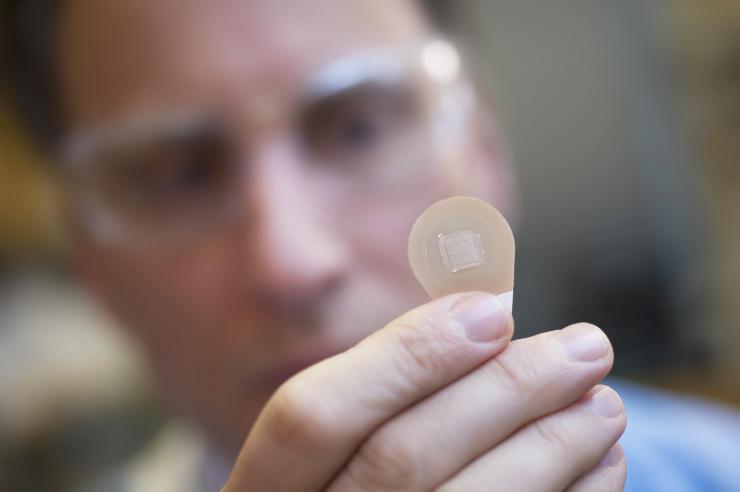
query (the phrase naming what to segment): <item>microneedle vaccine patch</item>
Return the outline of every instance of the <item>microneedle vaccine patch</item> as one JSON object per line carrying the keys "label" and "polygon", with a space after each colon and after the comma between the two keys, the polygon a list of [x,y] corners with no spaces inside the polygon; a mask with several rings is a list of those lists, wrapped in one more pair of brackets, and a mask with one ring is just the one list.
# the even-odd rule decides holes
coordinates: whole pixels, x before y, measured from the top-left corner
{"label": "microneedle vaccine patch", "polygon": [[443,263],[447,270],[452,273],[469,268],[478,266],[483,263],[484,251],[482,247],[480,235],[470,230],[463,230],[447,233],[440,233],[438,236],[438,243]]}
{"label": "microneedle vaccine patch", "polygon": [[512,232],[504,217],[491,205],[478,199],[470,197],[453,197],[435,203],[422,213],[413,226],[409,238],[408,252],[410,265],[416,277],[432,299],[462,291],[485,291],[499,295],[513,293],[515,245]]}

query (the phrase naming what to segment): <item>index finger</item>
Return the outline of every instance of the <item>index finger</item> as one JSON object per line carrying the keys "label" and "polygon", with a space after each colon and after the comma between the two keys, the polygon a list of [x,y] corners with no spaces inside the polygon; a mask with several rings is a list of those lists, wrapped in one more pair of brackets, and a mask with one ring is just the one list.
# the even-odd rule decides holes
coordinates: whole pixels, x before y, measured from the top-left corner
{"label": "index finger", "polygon": [[267,404],[247,440],[225,490],[268,490],[273,491],[318,490],[327,484],[365,438],[378,426],[417,401],[446,386],[497,354],[506,346],[512,335],[513,323],[509,310],[492,294],[477,292],[450,295],[423,305],[401,316],[351,349],[310,367],[287,381]]}

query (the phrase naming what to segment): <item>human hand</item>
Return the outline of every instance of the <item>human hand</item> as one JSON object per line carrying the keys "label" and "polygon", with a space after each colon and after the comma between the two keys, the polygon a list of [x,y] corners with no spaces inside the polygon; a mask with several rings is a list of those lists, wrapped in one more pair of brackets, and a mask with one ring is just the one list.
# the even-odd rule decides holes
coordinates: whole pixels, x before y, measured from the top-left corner
{"label": "human hand", "polygon": [[443,297],[406,313],[349,350],[314,365],[285,382],[273,396],[252,428],[224,491],[343,491],[347,490],[448,491],[504,490],[529,491],[581,491],[622,490],[626,469],[617,441],[627,425],[622,402],[612,389],[596,385],[610,370],[614,356],[607,338],[597,327],[582,324],[510,342],[514,324],[509,312],[493,294],[464,293]]}

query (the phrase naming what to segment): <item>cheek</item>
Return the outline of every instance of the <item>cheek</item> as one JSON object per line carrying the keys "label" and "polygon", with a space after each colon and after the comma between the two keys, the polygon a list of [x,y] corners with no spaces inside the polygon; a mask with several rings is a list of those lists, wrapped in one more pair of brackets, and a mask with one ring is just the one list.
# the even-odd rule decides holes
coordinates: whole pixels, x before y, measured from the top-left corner
{"label": "cheek", "polygon": [[407,243],[410,230],[417,217],[431,204],[454,193],[455,187],[450,179],[443,175],[435,175],[413,183],[409,186],[394,193],[380,192],[372,196],[356,196],[346,200],[341,207],[334,208],[342,215],[338,218],[339,226],[356,254],[356,261],[365,268],[371,268],[377,272],[386,272],[386,276],[392,276],[403,283],[414,282],[407,258]]}
{"label": "cheek", "polygon": [[175,337],[186,345],[190,339],[196,342],[207,335],[201,327],[213,326],[223,317],[228,299],[227,293],[238,283],[238,271],[228,254],[229,248],[215,244],[184,252],[164,252],[87,249],[81,262],[83,272],[89,283],[111,311],[129,328],[143,337],[147,343],[154,346],[167,345]]}

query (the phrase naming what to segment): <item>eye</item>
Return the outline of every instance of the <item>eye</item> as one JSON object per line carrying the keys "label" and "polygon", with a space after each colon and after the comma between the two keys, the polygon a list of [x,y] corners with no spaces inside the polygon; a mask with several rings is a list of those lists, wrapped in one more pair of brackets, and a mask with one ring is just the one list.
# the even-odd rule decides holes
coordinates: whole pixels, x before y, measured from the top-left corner
{"label": "eye", "polygon": [[342,133],[339,137],[347,147],[366,147],[374,144],[380,138],[390,122],[381,115],[369,112],[365,113],[359,113],[351,115],[341,125],[337,130]]}
{"label": "eye", "polygon": [[228,148],[216,133],[208,132],[195,135],[179,136],[145,144],[110,150],[102,156],[97,176],[98,188],[110,205],[128,213],[159,216],[201,206],[203,202],[218,196],[233,178]]}
{"label": "eye", "polygon": [[327,121],[327,137],[336,141],[330,144],[343,146],[347,150],[367,150],[373,146],[381,144],[383,139],[388,137],[404,123],[404,116],[402,109],[391,104],[391,101],[378,97],[368,97],[353,101],[345,107],[339,109],[333,122]]}
{"label": "eye", "polygon": [[137,163],[131,166],[123,166],[120,175],[121,184],[134,192],[146,192],[152,196],[161,198],[198,193],[212,185],[218,178],[220,160],[206,142],[185,142],[151,150]]}
{"label": "eye", "polygon": [[304,141],[314,154],[322,160],[332,163],[350,165],[356,164],[360,161],[366,164],[370,159],[384,155],[408,132],[417,128],[421,123],[419,105],[411,92],[406,88],[398,86],[384,86],[377,84],[367,84],[316,102],[307,112],[302,122]]}

